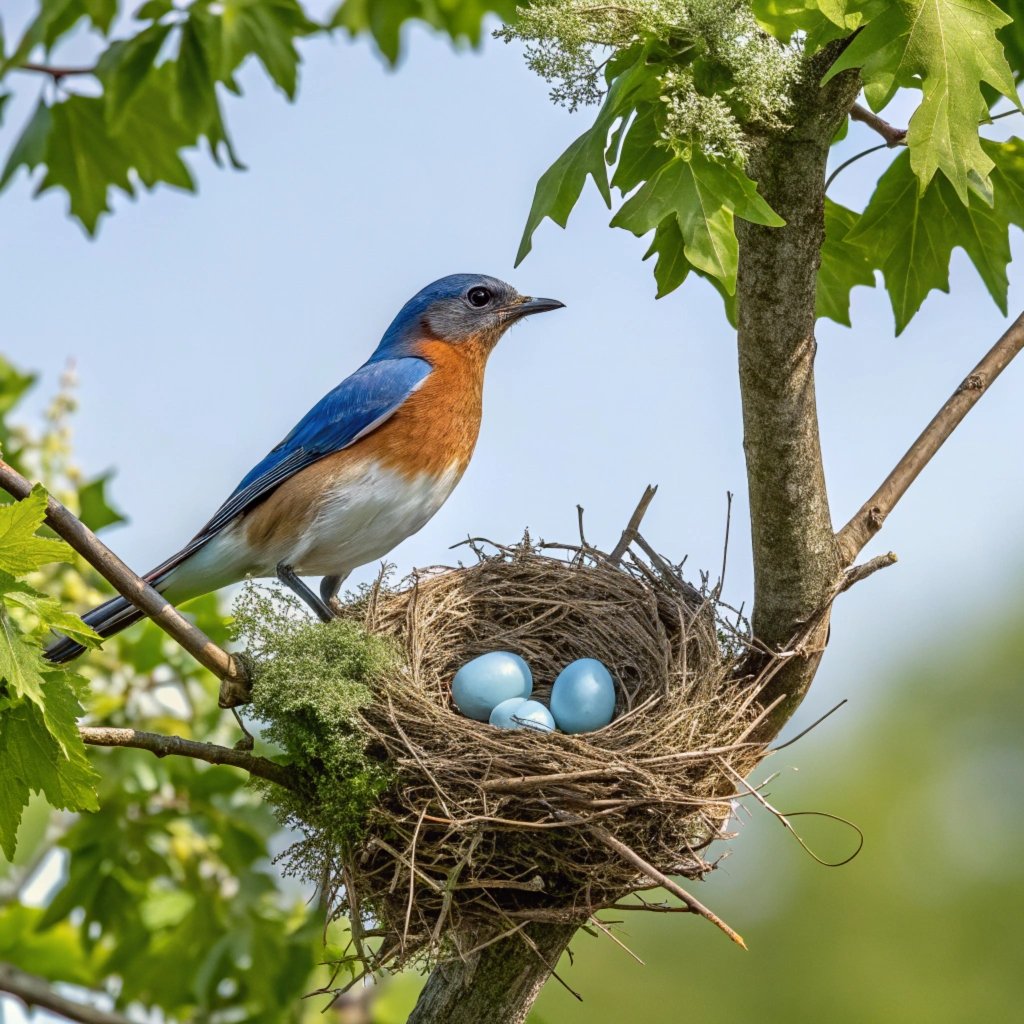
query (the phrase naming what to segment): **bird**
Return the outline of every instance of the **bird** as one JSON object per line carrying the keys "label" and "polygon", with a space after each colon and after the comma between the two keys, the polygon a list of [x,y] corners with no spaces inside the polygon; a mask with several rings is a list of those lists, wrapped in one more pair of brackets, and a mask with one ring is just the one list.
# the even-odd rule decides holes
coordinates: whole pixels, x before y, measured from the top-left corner
{"label": "bird", "polygon": [[[192,540],[143,577],[174,606],[244,579],[276,577],[300,596],[323,622],[336,617],[339,588],[351,570],[380,558],[427,523],[449,497],[471,460],[481,424],[484,372],[489,355],[508,327],[527,316],[564,307],[559,300],[525,296],[494,276],[454,273],[425,286],[401,308],[367,361],[320,400],[274,448],[252,468]],[[104,640],[142,619],[145,614],[120,595],[84,614],[84,619]],[[62,664],[83,654],[85,647],[63,636],[45,651],[48,661]],[[302,576],[322,576],[318,594],[304,582]]]}

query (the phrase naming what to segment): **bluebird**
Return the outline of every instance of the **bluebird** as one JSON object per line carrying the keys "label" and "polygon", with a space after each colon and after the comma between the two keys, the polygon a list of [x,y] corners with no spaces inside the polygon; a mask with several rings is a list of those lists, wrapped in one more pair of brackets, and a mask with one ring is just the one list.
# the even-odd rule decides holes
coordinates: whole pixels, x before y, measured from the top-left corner
{"label": "bluebird", "polygon": [[[402,307],[368,361],[318,402],[244,478],[194,539],[144,577],[174,605],[246,578],[275,576],[301,596],[323,621],[330,620],[341,583],[353,569],[377,559],[423,527],[445,502],[466,470],[475,446],[481,420],[484,371],[488,356],[509,326],[529,315],[562,307],[558,300],[522,296],[508,284],[485,275],[453,274],[426,286]],[[119,596],[85,614],[84,620],[106,639],[138,621],[144,614]],[[64,637],[46,651],[51,662],[65,662],[81,654],[85,648]],[[318,595],[300,577],[323,576]]]}

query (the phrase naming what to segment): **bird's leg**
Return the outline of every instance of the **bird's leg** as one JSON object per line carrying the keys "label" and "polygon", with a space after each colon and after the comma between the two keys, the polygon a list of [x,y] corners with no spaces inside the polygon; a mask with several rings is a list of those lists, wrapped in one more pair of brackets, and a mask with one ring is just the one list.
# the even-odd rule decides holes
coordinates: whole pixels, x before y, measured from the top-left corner
{"label": "bird's leg", "polygon": [[329,607],[336,617],[340,617],[342,613],[342,607],[337,595],[348,574],[340,575],[331,575],[323,577],[320,587],[320,595],[323,602]]}
{"label": "bird's leg", "polygon": [[307,604],[322,622],[330,622],[336,617],[329,607],[299,577],[291,566],[281,562],[276,567],[277,578]]}

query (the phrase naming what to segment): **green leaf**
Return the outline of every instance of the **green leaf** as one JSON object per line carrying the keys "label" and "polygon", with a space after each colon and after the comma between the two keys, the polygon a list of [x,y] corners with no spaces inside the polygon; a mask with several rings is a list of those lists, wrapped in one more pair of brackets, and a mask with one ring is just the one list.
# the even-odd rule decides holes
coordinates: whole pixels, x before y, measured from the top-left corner
{"label": "green leaf", "polygon": [[82,712],[75,693],[64,679],[65,672],[50,673],[47,683],[47,704],[55,707],[50,717],[59,720],[59,734],[65,743],[60,743],[51,733],[42,711],[32,703],[24,702],[0,714],[0,799],[0,850],[9,858],[13,858],[18,824],[31,792],[41,792],[54,808],[69,810],[96,810],[98,806],[95,791],[98,777],[87,761],[83,744],[77,733],[76,718]]}
{"label": "green leaf", "polygon": [[92,531],[97,532],[108,526],[127,521],[125,517],[111,505],[106,494],[106,489],[113,476],[113,471],[109,471],[82,485],[78,489],[78,499],[79,517]]}
{"label": "green leaf", "polygon": [[86,13],[94,25],[105,34],[109,31],[110,26],[117,13],[118,5],[118,0],[81,0]]}
{"label": "green leaf", "polygon": [[99,217],[109,210],[108,193],[111,186],[116,186],[129,195],[135,194],[129,175],[130,159],[122,147],[109,134],[104,114],[103,98],[74,95],[51,108],[52,124],[46,154],[47,171],[38,189],[39,194],[55,187],[62,187],[70,198],[70,212],[80,220],[88,233],[94,234]]}
{"label": "green leaf", "polygon": [[221,46],[219,27],[198,10],[182,23],[178,56],[174,66],[176,78],[175,100],[179,121],[201,127],[208,125],[216,113],[217,101],[215,89],[216,75],[222,63]]}
{"label": "green leaf", "polygon": [[1022,220],[1020,202],[1024,166],[1018,139],[1004,147],[986,142],[986,157],[995,168],[995,156],[1001,161],[994,179],[994,203],[991,207],[977,195],[971,193],[965,206],[950,182],[943,176],[937,176],[922,195],[907,152],[900,154],[884,174],[858,223],[847,234],[844,243],[859,247],[882,270],[895,316],[897,335],[904,329],[932,289],[949,291],[948,272],[951,253],[957,245],[965,249],[1000,309],[1006,311],[1007,283],[1006,268],[1010,258],[1008,224]]}
{"label": "green leaf", "polygon": [[13,575],[20,575],[55,561],[68,561],[73,556],[70,548],[64,541],[34,536],[44,522],[48,497],[44,489],[37,484],[26,498],[0,507],[0,569]]}
{"label": "green leaf", "polygon": [[607,205],[612,204],[605,156],[609,133],[618,118],[629,109],[629,100],[643,83],[643,73],[646,69],[641,57],[621,72],[611,85],[593,126],[576,139],[539,180],[515,262],[517,267],[531,250],[533,234],[546,216],[564,229],[571,212],[579,198],[588,176],[592,177]]}
{"label": "green leaf", "polygon": [[675,216],[668,216],[657,227],[650,247],[645,255],[644,260],[656,255],[654,274],[657,285],[656,298],[662,298],[680,286],[693,268],[685,256],[683,236]]}
{"label": "green leaf", "polygon": [[885,106],[900,86],[922,88],[922,102],[910,120],[907,138],[913,168],[922,193],[939,169],[948,178],[961,202],[967,204],[969,190],[988,190],[992,163],[983,150],[978,135],[978,122],[988,114],[981,83],[986,83],[1017,103],[1013,76],[995,33],[1011,20],[991,0],[898,0],[867,24],[825,76],[825,81],[846,68],[861,68],[868,100],[875,111]]}
{"label": "green leaf", "polygon": [[297,68],[300,58],[294,44],[295,38],[308,35],[317,30],[317,25],[307,18],[298,0],[225,0],[222,27],[226,68],[233,69],[249,54],[255,55],[273,80],[290,99],[294,99],[297,83]]}
{"label": "green leaf", "polygon": [[5,188],[19,168],[24,166],[30,172],[45,161],[46,150],[52,126],[52,117],[50,108],[40,99],[35,110],[12,149],[5,164],[0,180],[0,190]]}
{"label": "green leaf", "polygon": [[154,68],[156,60],[173,26],[169,24],[155,23],[129,39],[113,43],[103,55],[97,67],[97,74],[103,84],[109,122],[112,127],[118,127],[128,103],[138,92]]}
{"label": "green leaf", "polygon": [[738,166],[710,158],[695,149],[687,160],[677,156],[664,166],[626,202],[612,220],[612,224],[642,235],[658,226],[668,216],[674,216],[682,233],[685,257],[694,267],[721,281],[730,296],[735,292],[738,246],[734,229],[734,214],[750,221],[768,226],[782,226],[784,222],[757,193],[755,185]]}
{"label": "green leaf", "polygon": [[850,292],[854,286],[861,285],[872,287],[876,284],[873,264],[863,249],[848,243],[847,236],[857,224],[860,215],[827,198],[825,202],[825,240],[821,255],[821,263],[817,279],[816,314],[850,327]]}

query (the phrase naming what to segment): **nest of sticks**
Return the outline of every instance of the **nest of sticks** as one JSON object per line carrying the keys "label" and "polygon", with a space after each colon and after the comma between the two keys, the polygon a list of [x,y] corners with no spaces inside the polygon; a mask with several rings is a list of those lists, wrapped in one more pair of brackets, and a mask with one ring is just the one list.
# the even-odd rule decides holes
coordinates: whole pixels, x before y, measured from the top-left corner
{"label": "nest of sticks", "polygon": [[[765,747],[750,738],[761,714],[758,680],[737,681],[735,667],[746,637],[735,616],[727,621],[706,581],[700,591],[684,581],[679,570],[649,548],[632,521],[615,551],[603,554],[582,539],[578,545],[472,543],[476,563],[418,573],[405,589],[390,592],[378,585],[352,609],[371,632],[395,638],[406,654],[407,672],[377,682],[372,703],[361,712],[369,742],[395,767],[396,781],[380,799],[358,844],[335,852],[327,874],[332,913],[352,921],[353,958],[367,972],[467,955],[536,921],[585,925],[600,908],[623,907],[625,898],[662,885],[683,900],[680,909],[704,915],[742,944],[740,937],[669,876],[699,879],[714,867],[706,849],[726,834],[733,799],[749,790],[742,781],[764,755]],[[546,701],[557,673],[574,658],[593,657],[605,663],[617,682],[616,718],[605,728],[585,735],[500,730],[460,715],[451,702],[451,679],[464,662],[491,650],[511,650],[525,658],[534,673],[534,696]],[[666,904],[647,904],[639,894],[627,906],[664,912]]]}

